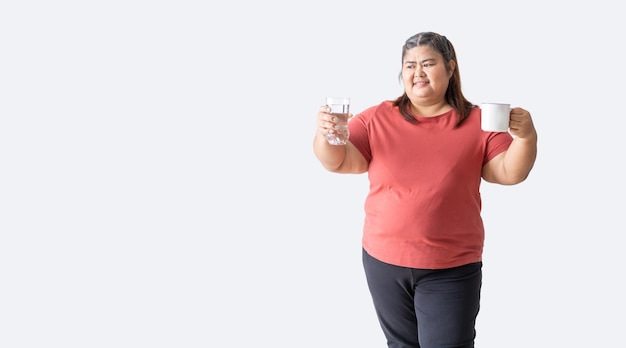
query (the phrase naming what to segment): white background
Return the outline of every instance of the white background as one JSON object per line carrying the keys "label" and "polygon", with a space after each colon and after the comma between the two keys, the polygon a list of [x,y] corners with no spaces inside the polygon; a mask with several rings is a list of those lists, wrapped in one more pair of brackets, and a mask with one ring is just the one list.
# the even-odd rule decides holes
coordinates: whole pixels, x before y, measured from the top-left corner
{"label": "white background", "polygon": [[406,39],[419,31],[435,31],[447,36],[456,47],[464,92],[472,102],[497,101],[524,107],[532,113],[539,135],[539,156],[529,180],[514,187],[482,185],[486,237],[482,307],[477,326],[477,347],[617,347],[622,345],[624,321],[624,207],[623,82],[625,77],[623,44],[624,20],[618,2],[601,1],[555,4],[544,1],[492,4],[480,1],[391,1],[375,3],[244,1],[123,1],[4,1],[0,7],[0,347],[385,347],[385,342],[374,314],[361,265],[360,239],[367,180],[365,175],[341,175],[325,172],[311,152],[317,110],[327,95],[351,96],[353,113],[400,94],[401,47]]}

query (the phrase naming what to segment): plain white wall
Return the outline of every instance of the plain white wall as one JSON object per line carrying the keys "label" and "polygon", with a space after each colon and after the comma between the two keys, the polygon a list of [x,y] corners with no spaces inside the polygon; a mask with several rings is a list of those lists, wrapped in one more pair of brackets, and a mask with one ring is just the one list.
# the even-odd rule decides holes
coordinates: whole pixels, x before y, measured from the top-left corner
{"label": "plain white wall", "polygon": [[617,3],[606,1],[561,5],[540,1],[518,3],[393,1],[376,4],[328,1],[302,2],[258,2],[150,1],[129,0],[100,2],[57,1],[3,2],[0,12],[0,347],[384,347],[385,343],[374,314],[361,267],[360,240],[367,177],[326,173],[314,158],[311,146],[317,110],[327,95],[351,96],[353,112],[399,95],[400,50],[406,38],[420,31],[435,31],[447,36],[456,47],[464,91],[471,102],[503,101],[530,109],[539,133],[539,156],[529,180],[513,188],[483,184],[484,216],[487,229],[482,309],[478,321],[477,347],[559,347],[616,346],[621,340],[623,300],[623,212],[624,182],[622,130],[624,115],[621,105],[625,55],[620,45],[625,27]]}

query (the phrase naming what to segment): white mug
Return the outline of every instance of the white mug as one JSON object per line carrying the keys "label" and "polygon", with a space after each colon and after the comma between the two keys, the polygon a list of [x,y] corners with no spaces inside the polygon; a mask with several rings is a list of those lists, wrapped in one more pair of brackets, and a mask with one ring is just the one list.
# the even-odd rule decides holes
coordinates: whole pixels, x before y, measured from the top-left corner
{"label": "white mug", "polygon": [[510,104],[502,103],[480,103],[481,115],[481,127],[483,131],[494,132],[505,132],[509,130],[510,115],[511,109]]}

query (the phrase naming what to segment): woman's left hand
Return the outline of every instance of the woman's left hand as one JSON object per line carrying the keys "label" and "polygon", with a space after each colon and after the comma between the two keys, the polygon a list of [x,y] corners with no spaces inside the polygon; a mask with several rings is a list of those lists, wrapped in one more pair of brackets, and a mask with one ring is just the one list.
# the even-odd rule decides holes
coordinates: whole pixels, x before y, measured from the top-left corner
{"label": "woman's left hand", "polygon": [[510,122],[509,126],[510,132],[513,136],[520,138],[527,138],[536,136],[536,132],[532,118],[529,112],[521,107],[516,107],[512,109],[510,115]]}

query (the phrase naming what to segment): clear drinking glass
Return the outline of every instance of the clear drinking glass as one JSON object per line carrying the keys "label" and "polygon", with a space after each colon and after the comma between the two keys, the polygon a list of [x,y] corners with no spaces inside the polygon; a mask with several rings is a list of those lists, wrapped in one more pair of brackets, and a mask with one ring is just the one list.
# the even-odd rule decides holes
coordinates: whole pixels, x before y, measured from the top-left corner
{"label": "clear drinking glass", "polygon": [[348,122],[350,103],[350,98],[344,97],[326,97],[326,104],[330,109],[330,114],[336,117],[335,127],[334,131],[329,132],[326,136],[328,143],[332,145],[344,145],[347,143],[349,136]]}

